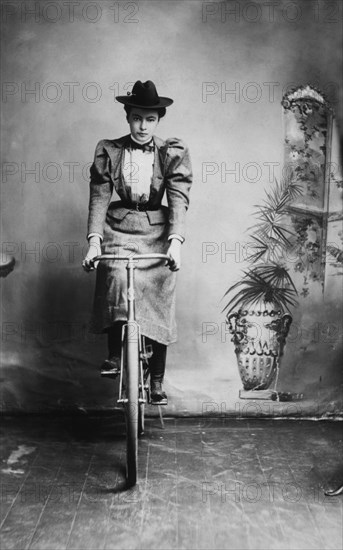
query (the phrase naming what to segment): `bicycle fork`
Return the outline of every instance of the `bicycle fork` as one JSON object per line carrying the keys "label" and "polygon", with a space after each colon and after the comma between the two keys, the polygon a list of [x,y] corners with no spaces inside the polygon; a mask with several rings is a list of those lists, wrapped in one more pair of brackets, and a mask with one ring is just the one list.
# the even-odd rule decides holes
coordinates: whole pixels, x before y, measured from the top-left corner
{"label": "bicycle fork", "polygon": [[[137,261],[130,258],[126,266],[127,272],[127,288],[128,310],[128,316],[127,323],[124,324],[122,330],[121,366],[118,403],[128,403],[127,397],[124,393],[123,388],[124,362],[128,365],[130,354],[134,359],[133,363],[138,364],[138,405],[146,402],[144,395],[148,388],[145,384],[143,372],[143,360],[146,361],[148,357],[144,344],[144,350],[142,350],[142,341],[140,328],[135,319],[135,302],[134,279],[134,271]],[[126,377],[130,374],[126,372]],[[132,361],[129,362],[132,366]]]}
{"label": "bicycle fork", "polygon": [[126,351],[125,344],[126,339],[131,338],[131,343],[138,347],[138,362],[139,366],[138,379],[138,389],[139,387],[138,400],[139,404],[146,403],[146,399],[144,398],[145,392],[149,392],[149,386],[146,380],[145,381],[143,363],[153,355],[147,351],[146,352],[145,343],[142,350],[142,339],[139,325],[135,322],[131,322],[123,325],[122,330],[121,360],[121,365],[120,374],[118,403],[127,403],[128,401],[127,397],[125,396],[123,380],[124,370],[124,355]]}

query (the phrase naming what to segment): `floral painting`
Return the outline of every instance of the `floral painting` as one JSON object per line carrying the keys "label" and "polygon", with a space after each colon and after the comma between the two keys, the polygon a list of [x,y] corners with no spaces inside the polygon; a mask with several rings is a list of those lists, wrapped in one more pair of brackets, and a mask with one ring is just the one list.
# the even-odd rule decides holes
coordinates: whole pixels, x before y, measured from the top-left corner
{"label": "floral painting", "polygon": [[285,127],[284,150],[284,170],[290,180],[300,185],[301,193],[296,196],[290,208],[290,220],[291,228],[295,235],[295,242],[292,254],[291,268],[294,272],[295,278],[300,282],[299,294],[305,297],[310,294],[311,283],[319,282],[323,288],[325,272],[325,258],[326,250],[331,147],[332,122],[333,114],[330,106],[323,95],[317,90],[309,86],[302,86],[286,94],[282,99]]}

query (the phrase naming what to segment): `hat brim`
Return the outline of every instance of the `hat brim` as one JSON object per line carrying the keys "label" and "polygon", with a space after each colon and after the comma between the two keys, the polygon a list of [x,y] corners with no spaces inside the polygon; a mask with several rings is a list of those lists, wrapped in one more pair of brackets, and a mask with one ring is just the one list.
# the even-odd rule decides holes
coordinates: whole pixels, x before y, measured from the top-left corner
{"label": "hat brim", "polygon": [[155,104],[151,105],[145,105],[137,103],[134,101],[133,96],[118,96],[117,95],[116,100],[121,103],[129,106],[134,107],[145,109],[153,109],[164,108],[170,106],[173,102],[173,100],[169,98],[165,97],[159,97],[159,102]]}

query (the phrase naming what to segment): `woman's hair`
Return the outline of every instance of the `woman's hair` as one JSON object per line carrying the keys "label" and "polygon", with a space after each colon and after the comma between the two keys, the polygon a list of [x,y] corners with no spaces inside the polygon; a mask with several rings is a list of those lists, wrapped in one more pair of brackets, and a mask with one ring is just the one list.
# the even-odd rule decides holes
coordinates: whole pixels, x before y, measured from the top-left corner
{"label": "woman's hair", "polygon": [[[156,108],[150,109],[156,111],[157,111],[159,119],[160,119],[165,116],[166,112],[166,108],[162,107],[164,108]],[[129,105],[124,105],[124,109],[126,113],[127,117],[129,117],[131,110],[133,107]]]}

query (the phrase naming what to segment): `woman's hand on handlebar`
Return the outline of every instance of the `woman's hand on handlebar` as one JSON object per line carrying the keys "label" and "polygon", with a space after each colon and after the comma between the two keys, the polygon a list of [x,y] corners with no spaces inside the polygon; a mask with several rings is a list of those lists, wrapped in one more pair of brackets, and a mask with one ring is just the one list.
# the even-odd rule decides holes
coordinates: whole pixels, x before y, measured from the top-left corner
{"label": "woman's hand on handlebar", "polygon": [[169,267],[171,271],[177,271],[180,269],[181,265],[181,244],[180,240],[176,239],[171,239],[171,243],[167,252],[168,257],[169,256],[170,260],[165,264],[170,266]]}
{"label": "woman's hand on handlebar", "polygon": [[85,271],[88,272],[92,271],[97,268],[98,260],[94,265],[92,261],[95,256],[101,255],[101,243],[100,238],[96,236],[92,236],[89,240],[89,245],[87,253],[82,263],[82,266]]}

